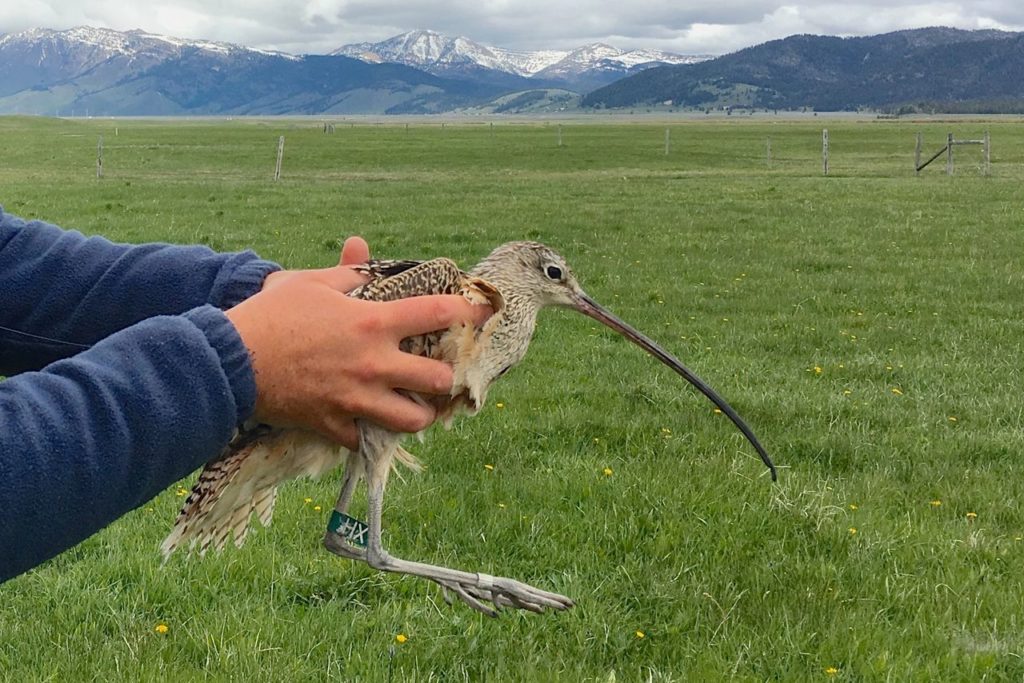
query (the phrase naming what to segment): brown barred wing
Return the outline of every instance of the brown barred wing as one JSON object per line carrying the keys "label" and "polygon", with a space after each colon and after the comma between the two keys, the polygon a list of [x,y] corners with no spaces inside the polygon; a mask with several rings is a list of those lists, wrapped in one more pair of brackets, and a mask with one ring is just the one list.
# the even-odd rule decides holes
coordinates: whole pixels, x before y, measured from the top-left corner
{"label": "brown barred wing", "polygon": [[461,293],[465,281],[468,276],[451,260],[446,258],[437,258],[426,262],[404,261],[372,261],[367,264],[356,266],[356,270],[372,278],[370,282],[351,291],[348,295],[360,299],[378,301],[390,301],[417,296]]}

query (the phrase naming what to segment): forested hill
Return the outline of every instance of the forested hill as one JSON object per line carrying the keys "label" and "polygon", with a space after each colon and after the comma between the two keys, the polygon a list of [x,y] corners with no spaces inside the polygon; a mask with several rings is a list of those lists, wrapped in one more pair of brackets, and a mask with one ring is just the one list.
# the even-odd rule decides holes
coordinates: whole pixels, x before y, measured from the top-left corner
{"label": "forested hill", "polygon": [[857,38],[799,35],[766,43],[697,64],[657,67],[594,91],[582,99],[585,107],[629,107],[667,103],[676,106],[713,108],[742,107],[836,111],[864,108],[893,109],[906,106],[951,111],[1024,111],[1024,34],[991,30],[968,31],[946,28],[927,28]]}

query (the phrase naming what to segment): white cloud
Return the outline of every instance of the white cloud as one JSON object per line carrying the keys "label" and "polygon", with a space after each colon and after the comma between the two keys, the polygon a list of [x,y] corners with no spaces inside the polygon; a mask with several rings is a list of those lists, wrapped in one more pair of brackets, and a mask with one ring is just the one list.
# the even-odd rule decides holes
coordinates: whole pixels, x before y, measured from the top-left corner
{"label": "white cloud", "polygon": [[598,40],[622,47],[651,47],[694,53],[723,53],[796,33],[867,35],[914,27],[945,25],[968,29],[989,28],[1024,31],[1024,4],[1017,0],[946,1],[904,0],[800,0],[791,2],[698,0],[685,3],[668,0],[636,0],[614,3],[601,0],[439,0],[429,3],[395,0],[158,0],[153,3],[132,3],[121,0],[20,0],[0,3],[0,34],[35,27],[63,29],[82,24],[124,30],[135,29],[187,38],[217,40],[291,52],[324,53],[346,43],[380,40],[408,30],[427,28],[510,49],[570,48]]}

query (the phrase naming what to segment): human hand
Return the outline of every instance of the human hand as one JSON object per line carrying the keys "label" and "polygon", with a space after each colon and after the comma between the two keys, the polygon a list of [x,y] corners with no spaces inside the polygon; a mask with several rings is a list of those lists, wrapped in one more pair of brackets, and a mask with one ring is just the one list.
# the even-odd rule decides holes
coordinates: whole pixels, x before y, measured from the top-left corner
{"label": "human hand", "polygon": [[418,404],[395,390],[400,389],[429,394],[447,394],[452,387],[452,368],[447,364],[399,351],[399,343],[406,337],[446,328],[458,322],[480,324],[492,313],[488,307],[472,305],[461,296],[426,296],[387,302],[371,302],[350,298],[344,293],[365,282],[365,278],[347,266],[367,260],[369,252],[363,239],[353,238],[345,242],[340,266],[321,270],[283,271],[270,275],[262,291],[226,312],[251,354],[257,387],[256,419],[275,425],[305,427],[352,448],[357,446],[356,418],[365,418],[395,431],[414,432],[427,428],[436,418],[433,408]]}

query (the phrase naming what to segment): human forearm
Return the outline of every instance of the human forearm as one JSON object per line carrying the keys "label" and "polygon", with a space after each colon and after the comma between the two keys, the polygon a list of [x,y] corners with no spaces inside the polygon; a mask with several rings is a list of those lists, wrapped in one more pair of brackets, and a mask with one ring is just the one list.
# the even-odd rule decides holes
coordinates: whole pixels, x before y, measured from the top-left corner
{"label": "human forearm", "polygon": [[0,382],[0,506],[0,582],[71,547],[218,454],[231,437],[235,426],[253,412],[255,386],[247,351],[223,313],[206,306],[181,316],[153,318],[123,330],[71,359]]}
{"label": "human forearm", "polygon": [[0,328],[0,373],[12,374],[31,369],[38,369],[55,360],[69,356],[119,330],[151,316],[180,313],[207,303],[226,310],[260,290],[266,275],[278,268],[275,264],[258,259],[254,253],[219,254],[203,246],[181,246],[161,244],[133,245],[116,244],[100,237],[88,237],[41,222],[25,222],[0,210]]}

